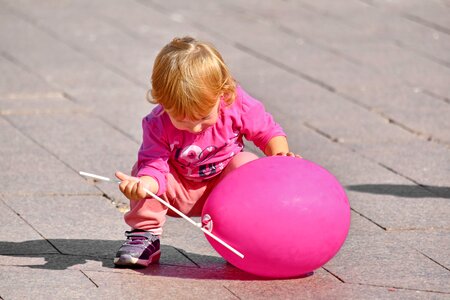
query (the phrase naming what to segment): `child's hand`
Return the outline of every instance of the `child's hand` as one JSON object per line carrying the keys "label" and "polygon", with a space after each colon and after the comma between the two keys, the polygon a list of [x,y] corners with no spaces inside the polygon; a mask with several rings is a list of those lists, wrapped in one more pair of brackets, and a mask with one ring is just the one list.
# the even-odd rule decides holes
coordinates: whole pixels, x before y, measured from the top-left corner
{"label": "child's hand", "polygon": [[301,158],[303,157],[299,155],[292,152],[280,152],[275,155],[277,156],[287,156],[299,158]]}
{"label": "child's hand", "polygon": [[129,176],[121,172],[116,172],[116,177],[122,181],[119,185],[119,188],[124,195],[130,200],[138,201],[142,200],[147,197],[147,194],[143,188],[150,189],[151,185],[151,180],[155,180],[153,178],[146,176],[140,178]]}

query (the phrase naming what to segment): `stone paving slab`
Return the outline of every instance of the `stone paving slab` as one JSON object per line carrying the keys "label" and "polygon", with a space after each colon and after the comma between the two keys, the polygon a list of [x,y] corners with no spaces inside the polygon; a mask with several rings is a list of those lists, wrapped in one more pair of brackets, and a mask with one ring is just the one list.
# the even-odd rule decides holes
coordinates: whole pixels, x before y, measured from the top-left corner
{"label": "stone paving slab", "polygon": [[3,185],[1,194],[27,194],[31,193],[44,194],[73,194],[77,193],[84,194],[99,194],[100,192],[91,186],[85,184],[85,181],[70,168],[20,132],[9,123],[0,117],[0,142],[2,146],[0,149],[1,158],[9,158],[0,160],[0,167],[2,171],[0,174],[0,181],[7,184]]}
{"label": "stone paving slab", "polygon": [[[86,196],[52,197],[28,197],[5,198],[5,202],[9,205],[31,224],[35,229],[48,240],[25,240],[8,242],[0,244],[12,250],[7,254],[14,254],[21,249],[38,249],[50,244],[61,253],[64,257],[46,256],[55,265],[61,264],[65,260],[69,259],[69,264],[76,264],[77,260],[83,261],[89,257],[97,259],[101,257],[109,259],[108,268],[113,268],[112,260],[117,250],[125,239],[124,233],[128,228],[124,221],[122,216],[108,200],[102,197]],[[195,266],[187,257],[170,245],[164,243],[161,263],[170,265]],[[33,250],[22,254],[35,254]]]}
{"label": "stone paving slab", "polygon": [[392,143],[384,145],[362,145],[352,146],[360,152],[370,157],[376,157],[380,163],[417,182],[424,185],[435,194],[444,198],[449,198],[448,181],[448,177],[450,162],[450,150],[444,146],[433,144],[420,140],[413,140],[407,143]]}
{"label": "stone paving slab", "polygon": [[[450,281],[448,274],[448,270],[437,264],[424,255],[405,244],[399,243],[397,240],[383,234],[372,235],[354,235],[352,239],[348,239],[339,253],[333,260],[326,264],[325,268],[340,278],[347,283],[364,284],[389,287],[446,293],[449,293]],[[351,259],[346,259],[347,256],[351,256]]]}
{"label": "stone paving slab", "polygon": [[[28,68],[32,69],[41,76],[48,82],[57,84],[60,88],[71,87],[80,87],[80,83],[83,82],[83,88],[88,89],[95,89],[100,86],[104,88],[129,84],[128,80],[113,72],[104,68],[101,64],[90,59],[61,41],[55,39],[49,34],[34,26],[30,21],[24,20],[23,16],[19,17],[12,12],[7,8],[0,10],[0,14],[3,29],[0,34],[2,41],[0,48],[8,53]],[[23,38],[17,39],[18,34]],[[31,53],[29,49],[34,49]],[[60,68],[63,64],[64,68]]]}
{"label": "stone paving slab", "polygon": [[415,249],[424,255],[435,261],[448,270],[450,270],[450,230],[442,231],[434,231],[411,231],[395,232],[389,233],[389,236],[393,236],[399,240],[404,244],[409,246]]}
{"label": "stone paving slab", "polygon": [[[152,61],[148,59],[148,55],[143,47],[136,47],[139,43],[137,40],[98,18],[95,12],[96,8],[94,4],[90,13],[86,13],[86,7],[82,4],[79,8],[77,4],[65,4],[47,5],[44,9],[30,1],[27,3],[19,3],[11,2],[7,4],[15,7],[16,10],[24,15],[29,21],[37,24],[72,48],[81,51],[94,61],[98,61],[107,67],[111,67],[114,72],[123,73],[129,76],[129,80],[133,82],[137,85],[144,85],[150,71]],[[54,27],[55,21],[61,25]],[[82,16],[83,22],[77,22]],[[108,4],[104,1],[103,5]],[[121,47],[117,47],[120,43]]]}
{"label": "stone paving slab", "polygon": [[[377,6],[367,5],[361,1],[349,1],[348,4],[353,4],[351,10],[348,5],[344,8],[341,6],[326,11],[327,14],[335,18],[338,18],[341,23],[345,23],[351,26],[352,30],[356,30],[365,36],[367,40],[371,40],[375,42],[381,40],[389,40],[402,48],[416,53],[421,56],[436,59],[443,62],[450,62],[447,49],[450,44],[450,37],[444,33],[439,31],[434,28],[414,21],[410,18],[405,17]],[[346,43],[352,43],[352,40],[343,40],[339,38],[342,35],[335,35],[335,38],[330,38],[333,44],[344,45]],[[401,5],[406,5],[411,1],[403,1]],[[324,10],[326,6],[323,6],[319,9]],[[387,13],[391,18],[386,18]],[[423,41],[421,44],[416,41]],[[435,14],[434,18],[439,16]],[[342,33],[346,35],[347,31]]]}
{"label": "stone paving slab", "polygon": [[[0,255],[5,255],[9,254],[14,255],[30,254],[49,253],[57,253],[56,249],[44,239],[19,215],[4,203],[2,198],[0,195],[0,227],[5,229],[0,231]],[[35,243],[28,244],[25,242],[30,240],[34,240]]]}
{"label": "stone paving slab", "polygon": [[21,67],[11,61],[11,58],[5,55],[5,53],[0,53],[0,69],[2,73],[2,79],[0,82],[0,99],[6,98],[9,99],[13,99],[25,97],[32,95],[52,94],[56,92],[40,77],[25,70]]}
{"label": "stone paving slab", "polygon": [[448,10],[449,8],[447,1],[438,1],[434,0],[426,3],[416,0],[412,1],[408,1],[400,5],[397,3],[389,1],[384,1],[376,0],[368,2],[372,5],[386,9],[394,11],[403,17],[413,21],[431,26],[435,24],[441,26],[442,30],[449,29],[450,31],[450,21],[439,13],[443,10]]}
{"label": "stone paving slab", "polygon": [[[61,297],[71,298],[141,298],[154,295],[160,298],[236,298],[391,299],[445,299],[449,296],[448,215],[448,120],[449,88],[448,21],[445,14],[449,7],[445,2],[348,0],[344,3],[305,0],[290,2],[231,1],[224,3],[205,1],[112,1],[42,2],[5,0],[0,2],[0,68],[4,74],[0,83],[0,180],[7,183],[0,193],[0,225],[5,229],[0,237],[0,275],[11,274],[4,283],[0,280],[0,299]],[[138,270],[113,268],[112,258],[127,228],[117,208],[124,212],[128,203],[115,186],[84,179],[76,173],[81,169],[111,177],[116,169],[127,171],[134,162],[141,138],[140,119],[153,107],[144,100],[152,61],[158,49],[173,37],[190,34],[217,45],[234,75],[249,93],[262,101],[287,131],[292,150],[322,165],[332,172],[346,188],[352,208],[352,223],[348,238],[341,252],[311,277],[289,280],[260,280],[229,265],[212,249],[201,232],[181,219],[169,218],[162,239],[163,254],[160,265]],[[31,282],[16,295],[14,290],[24,285]],[[82,292],[74,286],[86,287]]]}
{"label": "stone paving slab", "polygon": [[[4,201],[24,218],[41,234],[47,239],[52,240],[52,244],[62,253],[66,254],[81,255],[92,255],[102,256],[106,255],[110,256],[120,246],[120,242],[123,238],[123,233],[127,228],[122,220],[122,216],[106,198],[97,196],[44,196],[40,197],[32,196],[11,197],[5,196]],[[110,228],[118,228],[114,232]]]}
{"label": "stone paving slab", "polygon": [[93,294],[96,290],[96,286],[80,271],[64,270],[66,271],[56,270],[44,270],[18,267],[0,266],[0,296],[4,299],[26,299],[31,297],[34,299],[79,299]]}
{"label": "stone paving slab", "polygon": [[[123,133],[136,143],[135,148],[139,146],[142,139],[142,127],[141,125],[143,117],[149,113],[155,105],[148,102],[146,98],[146,89],[138,87],[121,87],[112,89],[98,89],[94,91],[90,91],[75,89],[71,90],[68,94],[78,103],[84,106],[88,106],[92,108],[92,113],[98,118],[105,122],[111,127]],[[136,159],[136,154],[131,158]],[[107,105],[104,104],[106,100]]]}
{"label": "stone paving slab", "polygon": [[85,271],[86,273],[98,286],[98,294],[110,297],[124,299],[159,298],[160,299],[174,299],[179,298],[181,294],[184,299],[239,299],[225,288],[222,282],[216,282],[207,280],[199,281],[195,279],[185,278],[133,275],[124,278],[121,274],[100,272]]}
{"label": "stone paving slab", "polygon": [[[418,186],[413,182],[393,173],[377,163],[367,158],[358,156],[343,145],[330,142],[327,138],[319,136],[309,129],[304,127],[296,126],[295,122],[290,122],[286,128],[288,132],[296,130],[298,138],[290,144],[295,149],[299,149],[301,154],[306,158],[323,166],[336,176],[345,187],[353,209],[367,217],[377,224],[389,230],[416,229],[449,228],[450,224],[448,219],[449,209],[448,201],[444,198],[440,198],[431,190]],[[445,187],[441,191],[445,194]]]}
{"label": "stone paving slab", "polygon": [[[15,125],[22,131],[31,136],[54,155],[63,160],[76,172],[83,171],[110,177],[114,176],[115,170],[121,170],[128,171],[134,163],[135,158],[138,145],[120,132],[109,126],[94,116],[87,114],[57,114],[44,116],[35,115],[27,116],[16,115],[11,117]],[[120,202],[123,196],[114,184],[102,184],[97,186],[117,201]],[[64,127],[59,125],[64,123]]]}
{"label": "stone paving slab", "polygon": [[63,94],[56,92],[49,92],[47,93],[13,94],[3,98],[0,94],[0,115],[10,116],[11,115],[23,115],[27,116],[35,114],[47,115],[48,114],[70,114],[85,113],[89,112],[89,108],[81,106],[66,98]]}
{"label": "stone paving slab", "polygon": [[446,299],[446,295],[430,292],[414,291],[385,287],[379,287],[354,284],[345,284],[329,280],[319,280],[313,279],[309,282],[276,281],[268,285],[264,282],[255,282],[251,284],[244,282],[235,282],[229,283],[225,286],[241,299],[335,299]]}

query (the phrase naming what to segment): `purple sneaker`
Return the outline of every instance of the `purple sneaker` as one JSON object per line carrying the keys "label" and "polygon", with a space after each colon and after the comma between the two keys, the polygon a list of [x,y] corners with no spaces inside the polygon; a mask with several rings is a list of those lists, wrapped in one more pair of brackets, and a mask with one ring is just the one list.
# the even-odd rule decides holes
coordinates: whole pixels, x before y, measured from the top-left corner
{"label": "purple sneaker", "polygon": [[114,260],[114,264],[117,266],[130,267],[137,267],[142,266],[147,267],[149,264],[158,262],[160,258],[160,241],[158,236],[156,236],[149,232],[140,230],[135,230],[131,231],[126,231],[124,235],[128,238],[119,249]]}

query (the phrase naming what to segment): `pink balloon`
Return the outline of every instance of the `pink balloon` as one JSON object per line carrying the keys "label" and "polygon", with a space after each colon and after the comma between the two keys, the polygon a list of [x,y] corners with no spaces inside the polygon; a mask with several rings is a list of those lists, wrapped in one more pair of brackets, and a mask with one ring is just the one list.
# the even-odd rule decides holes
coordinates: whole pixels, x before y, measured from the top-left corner
{"label": "pink balloon", "polygon": [[205,203],[202,214],[202,220],[210,218],[212,220],[209,224],[213,233],[244,255],[243,259],[206,235],[209,242],[224,259],[238,268],[250,273],[265,277],[280,278],[295,277],[305,275],[322,266],[337,253],[345,241],[350,225],[350,206],[344,190],[334,176],[318,165],[304,159],[289,157],[272,156],[259,159],[244,165],[227,175],[214,189]]}

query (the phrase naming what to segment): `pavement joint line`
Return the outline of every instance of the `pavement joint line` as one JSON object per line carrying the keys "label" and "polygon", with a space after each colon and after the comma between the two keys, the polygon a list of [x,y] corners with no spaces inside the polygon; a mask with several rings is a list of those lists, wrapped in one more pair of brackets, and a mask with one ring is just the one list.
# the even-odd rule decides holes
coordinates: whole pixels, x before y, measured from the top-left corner
{"label": "pavement joint line", "polygon": [[421,251],[417,249],[414,249],[422,255],[426,257],[428,259],[435,263],[446,270],[450,272],[450,268],[449,268],[442,264],[437,261],[424,253]]}
{"label": "pavement joint line", "polygon": [[[309,75],[299,71],[262,54],[240,43],[234,43],[237,48],[254,56],[296,75],[300,76],[304,79],[320,86],[331,92],[335,93],[341,96],[345,96],[344,99],[350,100],[351,97],[345,95],[339,92],[333,87]],[[21,12],[17,14],[23,15],[22,18],[48,34],[57,40],[69,46],[78,52],[89,58],[91,60],[96,61],[97,58],[92,56],[81,48],[60,38],[57,34],[44,27],[39,24],[24,13]],[[409,132],[425,138],[426,140],[435,142],[439,144],[443,144],[442,140],[432,137],[428,135],[412,129],[403,124],[402,124],[383,114],[378,113],[381,117],[386,118],[391,122],[389,123],[396,125]],[[141,87],[142,83],[138,83],[132,78],[113,65],[107,64],[101,60],[100,60],[105,67],[112,69],[120,73],[121,77],[126,76],[126,79],[134,81],[132,82]],[[107,122],[107,124],[129,137],[135,142],[134,138],[119,128],[117,128],[111,123]],[[360,101],[353,100],[352,102],[364,108],[368,109],[368,106],[364,105]],[[207,32],[212,30],[201,25],[203,30],[207,31]],[[447,143],[443,143],[446,147],[450,147]],[[14,13],[16,10],[9,7]],[[368,111],[374,112],[373,108]],[[144,6],[148,6],[144,4]]]}
{"label": "pavement joint line", "polygon": [[420,24],[423,26],[439,31],[442,33],[449,35],[450,35],[450,29],[447,28],[440,25],[424,19],[420,17],[406,13],[402,13],[401,16],[405,17],[404,18],[416,23]]}
{"label": "pavement joint line", "polygon": [[[72,170],[78,175],[81,177],[83,177],[79,174],[78,170],[76,170],[70,165],[61,159],[54,153],[48,149],[31,136],[24,132],[19,128],[15,125],[13,121],[7,117],[3,116],[4,119],[14,128],[18,131],[24,136],[29,139],[46,152],[48,153],[63,164],[68,168]],[[97,185],[95,187],[98,189]],[[104,192],[100,190],[100,192],[102,192],[103,193]]]}
{"label": "pavement joint line", "polygon": [[16,215],[23,221],[40,236],[52,246],[58,253],[62,254],[62,252],[40,232],[29,222],[19,213],[16,211],[2,199],[0,197],[0,201],[7,207]]}
{"label": "pavement joint line", "polygon": [[[317,85],[331,92],[335,92],[335,88],[325,83],[320,80],[309,75],[299,71],[296,69],[286,65],[274,59],[248,47],[238,42],[232,40],[220,33],[213,30],[209,27],[207,27],[194,21],[190,18],[186,18],[190,24],[204,31],[221,37],[232,45],[239,50],[261,60],[271,64],[289,73],[293,74],[302,78],[307,81]],[[163,7],[154,3],[143,2],[138,0],[138,3],[140,3],[149,9],[149,5],[163,13],[167,15],[168,14],[167,10]]]}
{"label": "pavement joint line", "polygon": [[[88,114],[91,114],[96,118],[120,133],[131,140],[132,141],[138,144],[141,142],[139,141],[138,141],[130,134],[123,130],[100,115],[96,114],[95,111],[89,110]],[[80,101],[69,93],[64,92],[63,95],[68,99],[75,103],[80,103]]]}
{"label": "pavement joint line", "polygon": [[328,273],[334,277],[342,283],[346,283],[345,281],[336,274],[335,274],[325,267],[322,267],[322,269],[326,271]]}
{"label": "pavement joint line", "polygon": [[226,285],[222,285],[223,288],[227,290],[230,294],[238,299],[243,299],[241,298],[236,294],[228,287]]}
{"label": "pavement joint line", "polygon": [[421,92],[436,99],[438,99],[444,101],[445,103],[450,104],[450,98],[446,98],[448,97],[438,95],[433,92],[430,91],[426,89],[422,89]]}
{"label": "pavement joint line", "polygon": [[92,284],[93,283],[96,288],[99,288],[99,285],[91,278],[84,272],[82,271],[84,270],[79,270],[88,280],[89,278],[89,282],[90,280]]}
{"label": "pavement joint line", "polygon": [[339,138],[336,138],[325,132],[313,126],[307,122],[303,122],[303,125],[309,129],[320,135],[324,137],[330,141],[334,143],[340,144],[344,144],[341,142],[340,142]]}
{"label": "pavement joint line", "polygon": [[63,39],[57,34],[51,30],[42,25],[31,17],[25,13],[8,5],[4,5],[8,10],[17,17],[23,20],[32,25],[37,29],[46,34],[55,40],[67,46],[73,50],[87,58],[92,62],[100,65],[111,71],[122,78],[141,88],[143,83],[133,78],[124,72],[120,69],[106,62],[102,59],[97,57],[92,56],[90,53],[84,51],[83,49],[72,43],[70,43]]}
{"label": "pavement joint line", "polygon": [[[369,161],[377,164],[383,168],[403,178],[408,180],[418,186],[424,189],[433,195],[438,198],[442,198],[442,196],[436,193],[426,185],[422,184],[415,180],[405,175],[404,175],[390,167],[380,162],[378,162],[362,154],[358,151],[347,145],[343,142],[338,139],[340,138],[335,138],[328,134],[313,126],[307,122],[303,122],[304,126],[310,129],[334,143],[341,145],[346,149],[351,151],[357,154],[361,157]],[[384,230],[388,230],[386,228],[382,227]]]}
{"label": "pavement joint line", "polygon": [[[325,45],[318,42],[312,38],[304,36],[292,29],[283,25],[282,23],[277,22],[273,19],[269,19],[261,15],[261,14],[246,10],[242,7],[232,4],[228,3],[224,3],[223,6],[227,7],[231,10],[246,16],[250,16],[259,21],[271,26],[275,27],[286,34],[298,39],[305,41],[318,48],[342,58],[347,61],[357,66],[364,66],[373,69],[371,66],[367,66],[361,61],[353,57],[351,57],[334,48]],[[341,24],[347,25],[345,22]]]}
{"label": "pavement joint line", "polygon": [[106,15],[102,15],[100,11],[99,19],[103,21],[106,24],[118,30],[137,41],[137,42],[142,43],[142,37],[130,30],[120,22],[116,19],[114,19]]}
{"label": "pavement joint line", "polygon": [[104,123],[120,133],[131,140],[132,141],[139,145],[141,141],[137,141],[133,136],[122,129],[109,121],[101,116],[96,114],[94,114],[100,121],[104,122]]}
{"label": "pavement joint line", "polygon": [[390,167],[381,162],[377,162],[378,165],[397,175],[402,177],[410,181],[420,187],[424,189],[438,198],[443,198],[443,197],[436,193],[426,185],[422,184],[415,180],[407,176],[402,174]]}
{"label": "pavement joint line", "polygon": [[369,221],[386,232],[387,231],[386,227],[384,227],[376,222],[370,218],[359,212],[355,209],[351,207],[351,211],[352,211],[365,219]]}
{"label": "pavement joint line", "polygon": [[[352,97],[341,92],[332,86],[320,80],[305,73],[301,72],[278,61],[246,46],[238,42],[232,42],[236,48],[254,57],[262,60],[273,65],[282,69],[292,74],[300,77],[308,81],[321,87],[330,92],[334,93],[355,104],[367,110],[372,113],[374,113],[386,120],[390,123],[403,129],[410,133],[414,134],[427,140],[428,141],[432,141],[450,148],[450,145],[437,138],[430,138],[430,135],[421,132],[410,128],[400,122],[396,121],[385,113],[378,111],[367,105],[361,102],[356,100]],[[207,32],[209,31],[213,32],[210,28],[206,28],[203,26],[200,27]],[[360,65],[366,67],[367,67],[374,71],[371,66]],[[376,70],[375,73],[379,73]]]}
{"label": "pavement joint line", "polygon": [[43,193],[38,193],[28,192],[30,193],[22,192],[24,193],[20,192],[18,193],[0,193],[0,195],[5,196],[26,196],[45,197],[67,197],[86,196],[102,196],[104,195],[92,193]]}
{"label": "pavement joint line", "polygon": [[356,100],[352,97],[337,91],[336,94],[365,109],[372,113],[376,114],[390,124],[394,125],[405,131],[418,137],[428,142],[433,142],[440,145],[450,149],[450,145],[449,142],[440,139],[435,137],[431,134],[425,133],[418,130],[412,128],[394,119],[384,112],[378,109],[373,108],[361,102]]}
{"label": "pavement joint line", "polygon": [[336,88],[318,79],[313,76],[307,74],[276,60],[249,47],[239,42],[234,42],[234,47],[254,57],[266,62],[283,70],[287,72],[297,76],[328,91],[334,93],[336,92]]}
{"label": "pavement joint line", "polygon": [[46,78],[39,73],[30,68],[26,65],[16,58],[11,54],[3,50],[0,50],[0,55],[11,63],[13,64],[23,71],[25,71],[25,72],[33,75],[38,77],[51,86],[54,83],[48,82],[48,80]]}
{"label": "pavement joint line", "polygon": [[[441,26],[431,22],[422,19],[416,16],[404,14],[397,14],[394,10],[387,8],[381,7],[369,0],[358,0],[370,6],[375,7],[384,13],[388,13],[392,15],[392,16],[401,17],[409,21],[411,21],[422,26],[443,32],[439,29],[444,29],[446,34],[450,34],[450,29]],[[450,64],[449,62],[433,56],[427,53],[420,51],[409,46],[405,44],[401,41],[396,38],[392,39],[392,43],[402,49],[410,51],[415,54],[439,64],[444,66],[450,69]],[[439,28],[434,28],[437,25]]]}
{"label": "pavement joint line", "polygon": [[425,27],[433,29],[442,32],[442,33],[450,35],[450,29],[442,26],[440,25],[424,19],[418,16],[403,12],[398,12],[393,9],[386,7],[380,6],[370,0],[358,0],[361,2],[378,9],[383,12],[386,13],[386,12],[392,14],[390,15],[401,17],[405,19]]}
{"label": "pavement joint line", "polygon": [[187,259],[194,264],[197,268],[201,268],[199,264],[198,264],[193,260],[186,254],[178,248],[176,247],[172,247]]}
{"label": "pavement joint line", "polygon": [[444,60],[433,56],[427,53],[413,48],[408,45],[404,44],[402,41],[395,39],[393,41],[395,45],[404,50],[406,50],[418,55],[424,58],[428,59],[445,67],[450,68],[450,62]]}
{"label": "pavement joint line", "polygon": [[400,290],[411,291],[420,292],[435,293],[447,295],[450,295],[450,293],[448,292],[437,291],[433,290],[421,289],[410,288],[404,287],[395,286],[391,286],[380,284],[361,283],[355,282],[347,282],[347,284],[363,286],[379,287],[383,288]]}
{"label": "pavement joint line", "polygon": [[[317,84],[322,87],[341,96],[357,105],[377,114],[387,120],[392,124],[396,125],[410,133],[415,134],[429,141],[432,141],[450,148],[450,145],[446,142],[430,135],[408,127],[400,122],[396,121],[383,112],[377,111],[361,102],[354,99],[350,96],[344,94],[332,87],[315,78],[310,77],[312,83]],[[261,58],[265,61],[275,65],[295,75],[304,74],[293,69],[262,54],[239,43],[235,43],[238,49],[242,50],[256,57]],[[358,63],[356,65],[365,67],[378,74],[379,72],[370,66],[363,63]],[[304,38],[292,30],[287,28],[292,36]],[[441,64],[440,60],[436,58],[433,59],[430,55],[428,58],[437,63]],[[310,38],[306,38],[314,45],[318,46],[317,42]],[[329,52],[339,56],[343,56],[337,51],[333,51],[329,50]],[[308,7],[309,5],[302,3],[301,6]],[[344,24],[349,25],[345,22],[342,22],[341,18],[337,19]],[[312,10],[316,13],[323,14],[314,9]],[[444,62],[446,67],[450,66],[450,64]],[[395,45],[397,40],[390,41]],[[275,24],[279,27],[283,25]],[[203,28],[207,31],[211,30]],[[390,42],[388,39],[386,42]],[[305,74],[303,75],[310,76]]]}
{"label": "pavement joint line", "polygon": [[84,108],[76,109],[53,109],[43,108],[45,109],[23,110],[21,111],[16,109],[12,109],[0,110],[0,115],[5,116],[35,116],[56,115],[54,114],[61,115],[68,114],[72,115],[79,114],[89,114],[89,110]]}

